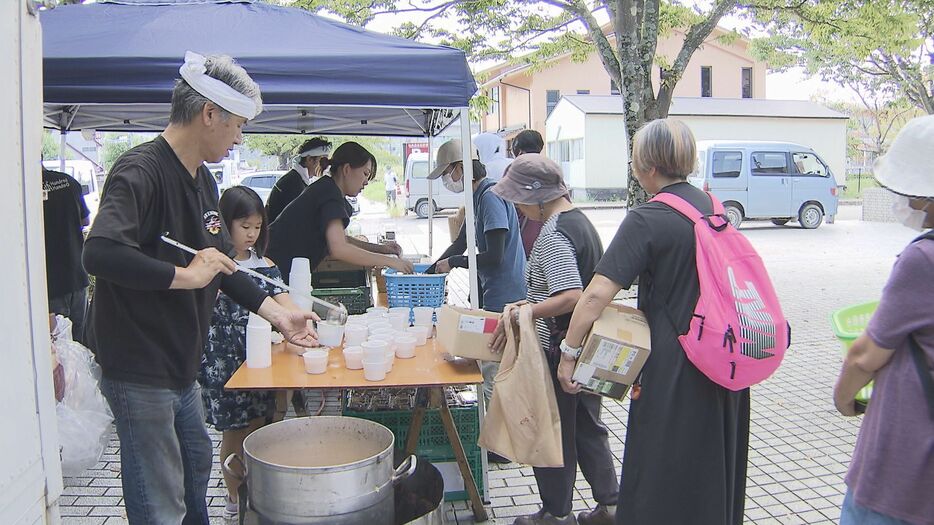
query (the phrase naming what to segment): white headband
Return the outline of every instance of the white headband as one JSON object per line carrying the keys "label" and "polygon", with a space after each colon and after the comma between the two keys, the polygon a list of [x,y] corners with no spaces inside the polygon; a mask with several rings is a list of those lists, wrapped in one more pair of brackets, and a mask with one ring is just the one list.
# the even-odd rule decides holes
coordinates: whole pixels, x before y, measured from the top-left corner
{"label": "white headband", "polygon": [[327,145],[323,146],[320,146],[309,150],[302,153],[298,154],[298,157],[325,156],[329,154],[331,149],[331,145]]}
{"label": "white headband", "polygon": [[257,114],[256,103],[250,98],[236,90],[227,84],[206,74],[205,57],[192,51],[186,51],[184,64],[180,67],[179,72],[184,80],[196,91],[224,109],[249,120],[254,118]]}

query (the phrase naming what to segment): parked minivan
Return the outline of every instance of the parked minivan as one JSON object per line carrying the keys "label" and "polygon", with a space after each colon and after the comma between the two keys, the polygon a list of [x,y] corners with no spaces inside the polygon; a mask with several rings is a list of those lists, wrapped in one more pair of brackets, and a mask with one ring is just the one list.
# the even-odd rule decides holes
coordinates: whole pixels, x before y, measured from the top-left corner
{"label": "parked minivan", "polygon": [[837,212],[838,200],[837,183],[828,166],[811,148],[793,143],[757,141],[697,141],[698,160],[696,170],[688,179],[691,183],[712,193],[724,204],[726,215],[736,228],[746,219],[767,219],[779,226],[796,220],[804,229],[818,228],[826,216],[831,224]]}
{"label": "parked minivan", "polygon": [[[414,211],[419,218],[428,218],[430,205],[428,198],[428,155],[424,153],[414,153],[409,155],[406,163],[404,175],[406,183],[406,209]],[[432,199],[436,211],[447,209],[458,208],[464,205],[464,196],[447,190],[439,178],[432,182]]]}

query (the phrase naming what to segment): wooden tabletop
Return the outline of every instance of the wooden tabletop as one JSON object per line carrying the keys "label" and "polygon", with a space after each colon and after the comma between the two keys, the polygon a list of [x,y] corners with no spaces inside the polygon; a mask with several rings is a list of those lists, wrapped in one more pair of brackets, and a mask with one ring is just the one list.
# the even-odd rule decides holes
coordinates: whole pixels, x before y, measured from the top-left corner
{"label": "wooden tabletop", "polygon": [[455,362],[446,361],[434,339],[429,339],[425,345],[416,348],[416,357],[409,359],[395,359],[392,371],[381,381],[366,381],[362,370],[349,370],[345,368],[342,348],[336,347],[330,350],[328,369],[324,374],[306,374],[302,356],[287,352],[274,352],[272,356],[272,366],[268,368],[248,368],[244,363],[224,386],[228,389],[288,389],[414,387],[474,384],[481,383],[483,379],[476,361],[459,359]]}

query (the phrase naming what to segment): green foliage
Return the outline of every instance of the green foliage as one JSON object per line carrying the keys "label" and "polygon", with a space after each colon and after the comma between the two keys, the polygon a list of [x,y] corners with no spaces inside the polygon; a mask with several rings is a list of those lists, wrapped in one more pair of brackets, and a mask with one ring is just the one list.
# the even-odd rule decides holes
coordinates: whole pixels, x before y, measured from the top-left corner
{"label": "green foliage", "polygon": [[60,144],[49,130],[43,130],[42,137],[42,149],[41,156],[42,160],[51,160],[59,158]]}
{"label": "green foliage", "polygon": [[101,152],[101,161],[105,172],[109,172],[116,160],[125,152],[138,145],[151,139],[151,134],[125,133],[105,133],[103,137],[103,146]]}
{"label": "green foliage", "polygon": [[257,151],[265,155],[277,157],[278,169],[288,169],[290,160],[297,152],[300,145],[312,137],[304,135],[251,134],[244,135],[243,143],[244,147]]}

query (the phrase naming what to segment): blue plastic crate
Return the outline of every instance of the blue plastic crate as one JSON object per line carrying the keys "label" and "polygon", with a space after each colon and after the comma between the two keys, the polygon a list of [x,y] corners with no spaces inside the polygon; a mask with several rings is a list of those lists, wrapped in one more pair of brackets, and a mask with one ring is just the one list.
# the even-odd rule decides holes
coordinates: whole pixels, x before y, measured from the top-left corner
{"label": "blue plastic crate", "polygon": [[430,264],[415,264],[415,274],[401,274],[392,269],[384,269],[388,307],[440,307],[444,302],[446,295],[446,288],[445,281],[447,274],[423,274]]}

